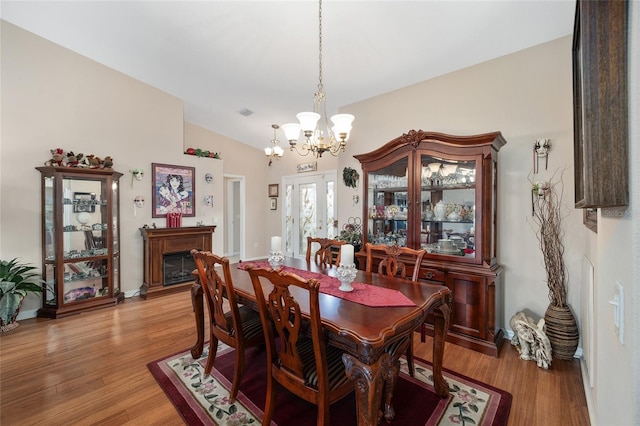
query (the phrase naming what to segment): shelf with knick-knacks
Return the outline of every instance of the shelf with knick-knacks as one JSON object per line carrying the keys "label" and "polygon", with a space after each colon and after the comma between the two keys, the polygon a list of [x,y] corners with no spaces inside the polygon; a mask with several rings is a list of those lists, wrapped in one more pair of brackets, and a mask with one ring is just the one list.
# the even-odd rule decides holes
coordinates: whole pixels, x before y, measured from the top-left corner
{"label": "shelf with knick-knacks", "polygon": [[[499,132],[470,136],[459,136],[412,130],[371,152],[354,156],[362,165],[363,195],[363,244],[370,243],[404,246],[425,251],[418,276],[419,280],[448,287],[452,292],[451,321],[447,339],[452,342],[496,357],[503,341],[502,320],[502,268],[497,259],[497,165],[498,151],[506,142]],[[366,255],[362,251],[356,254],[361,268],[366,267]],[[376,270],[381,258],[372,257],[372,270]]]}
{"label": "shelf with knick-knacks", "polygon": [[43,294],[43,306],[38,312],[38,316],[56,318],[118,303],[125,298],[120,289],[119,191],[119,179],[123,174],[109,169],[88,169],[64,167],[38,167],[42,181],[42,232],[43,278],[45,290]]}

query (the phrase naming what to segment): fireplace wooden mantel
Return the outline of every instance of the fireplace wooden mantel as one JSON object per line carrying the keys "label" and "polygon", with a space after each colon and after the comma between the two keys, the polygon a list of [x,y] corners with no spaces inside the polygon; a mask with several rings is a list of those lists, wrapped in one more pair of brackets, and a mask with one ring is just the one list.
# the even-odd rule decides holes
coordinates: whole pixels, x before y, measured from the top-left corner
{"label": "fireplace wooden mantel", "polygon": [[144,241],[144,258],[143,262],[144,272],[144,281],[139,293],[143,299],[188,290],[192,287],[193,281],[165,286],[163,280],[163,255],[189,251],[193,249],[212,251],[213,233],[217,226],[198,226],[194,227],[162,228],[139,228]]}

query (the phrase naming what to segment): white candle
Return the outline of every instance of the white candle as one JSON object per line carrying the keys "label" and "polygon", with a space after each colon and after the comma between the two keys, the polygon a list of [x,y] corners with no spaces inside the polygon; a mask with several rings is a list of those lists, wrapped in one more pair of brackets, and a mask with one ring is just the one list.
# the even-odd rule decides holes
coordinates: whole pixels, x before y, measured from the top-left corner
{"label": "white candle", "polygon": [[279,252],[281,251],[282,241],[281,237],[279,236],[272,236],[271,239],[271,251],[274,252]]}
{"label": "white candle", "polygon": [[346,244],[341,246],[341,264],[346,266],[349,265],[353,265],[354,263],[354,246],[350,244]]}

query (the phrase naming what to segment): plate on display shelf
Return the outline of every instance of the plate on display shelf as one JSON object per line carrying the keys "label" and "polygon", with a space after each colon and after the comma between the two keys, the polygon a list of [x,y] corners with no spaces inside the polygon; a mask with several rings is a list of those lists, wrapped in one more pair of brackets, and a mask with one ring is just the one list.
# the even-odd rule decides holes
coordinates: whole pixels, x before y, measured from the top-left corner
{"label": "plate on display shelf", "polygon": [[392,219],[395,218],[398,213],[399,213],[400,209],[397,205],[390,205],[386,207],[387,213],[387,217]]}
{"label": "plate on display shelf", "polygon": [[442,254],[461,255],[459,256],[463,255],[463,253],[462,249],[454,248],[448,249],[442,248],[434,250],[436,251],[434,252],[438,254]]}

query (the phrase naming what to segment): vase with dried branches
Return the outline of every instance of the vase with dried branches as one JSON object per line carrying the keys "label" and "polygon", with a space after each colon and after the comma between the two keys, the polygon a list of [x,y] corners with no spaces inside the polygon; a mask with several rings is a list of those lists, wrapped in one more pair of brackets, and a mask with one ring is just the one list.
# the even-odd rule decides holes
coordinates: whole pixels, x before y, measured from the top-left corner
{"label": "vase with dried branches", "polygon": [[550,303],[545,314],[546,332],[551,344],[553,355],[560,359],[571,360],[578,346],[579,334],[576,320],[567,301],[567,272],[564,260],[564,253],[562,221],[563,217],[562,208],[563,183],[561,179],[554,181],[555,173],[549,181],[539,181],[532,184],[532,215],[535,231],[543,257]]}

